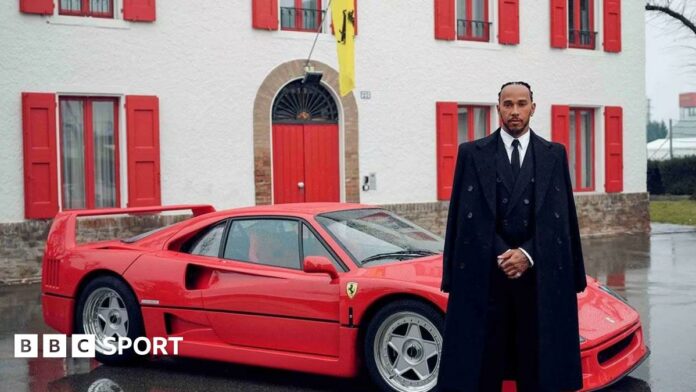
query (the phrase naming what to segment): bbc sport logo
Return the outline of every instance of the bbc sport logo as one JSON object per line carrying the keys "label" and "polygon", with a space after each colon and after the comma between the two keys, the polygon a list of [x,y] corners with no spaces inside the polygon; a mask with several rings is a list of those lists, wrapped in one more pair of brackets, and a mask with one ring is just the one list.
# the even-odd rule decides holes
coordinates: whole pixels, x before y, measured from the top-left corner
{"label": "bbc sport logo", "polygon": [[[167,350],[168,343],[172,343],[172,355],[178,355],[178,343],[183,341],[183,337],[153,337],[151,341],[148,337],[139,337],[133,340],[127,337],[106,337],[103,342],[105,347],[100,353],[106,355],[121,355],[126,350],[133,348],[134,352],[139,355],[170,355]],[[42,334],[42,353],[44,358],[67,358],[67,335],[61,334]],[[39,338],[37,334],[14,334],[14,358],[37,358],[39,353]],[[95,336],[91,334],[72,334],[71,339],[71,358],[94,358],[96,351]]]}

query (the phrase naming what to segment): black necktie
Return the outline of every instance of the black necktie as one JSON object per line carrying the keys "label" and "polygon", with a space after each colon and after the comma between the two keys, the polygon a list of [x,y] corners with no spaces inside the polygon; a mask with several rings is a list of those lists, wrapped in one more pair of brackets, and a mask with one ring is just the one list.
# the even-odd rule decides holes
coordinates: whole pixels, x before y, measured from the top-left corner
{"label": "black necktie", "polygon": [[513,149],[512,155],[511,158],[511,163],[513,175],[514,179],[516,180],[520,171],[520,164],[519,147],[520,143],[518,139],[514,139],[512,143]]}

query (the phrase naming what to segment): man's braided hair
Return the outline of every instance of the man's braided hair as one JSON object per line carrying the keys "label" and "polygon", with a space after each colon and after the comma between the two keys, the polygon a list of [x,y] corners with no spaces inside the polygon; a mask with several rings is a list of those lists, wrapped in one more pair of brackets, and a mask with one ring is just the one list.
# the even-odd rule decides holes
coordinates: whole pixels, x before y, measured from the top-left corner
{"label": "man's braided hair", "polygon": [[511,85],[520,85],[525,86],[529,91],[530,95],[530,99],[533,103],[533,93],[529,84],[523,81],[512,81],[503,84],[498,94],[498,100],[500,101],[501,94],[503,89],[508,86]]}

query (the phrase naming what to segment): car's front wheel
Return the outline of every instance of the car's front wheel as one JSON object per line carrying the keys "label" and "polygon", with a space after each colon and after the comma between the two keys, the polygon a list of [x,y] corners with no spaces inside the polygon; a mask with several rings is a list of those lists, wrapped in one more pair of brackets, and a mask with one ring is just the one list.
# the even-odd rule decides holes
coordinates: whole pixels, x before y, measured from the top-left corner
{"label": "car's front wheel", "polygon": [[429,391],[436,385],[441,353],[444,318],[437,310],[425,303],[413,300],[398,300],[390,303],[378,311],[366,330],[364,352],[367,369],[374,382],[384,391],[415,392]]}
{"label": "car's front wheel", "polygon": [[129,362],[137,356],[132,348],[111,354],[115,349],[117,339],[127,337],[133,342],[136,338],[144,335],[143,321],[137,299],[128,286],[121,280],[112,276],[100,276],[87,283],[79,297],[75,315],[75,329],[77,334],[92,334],[95,338],[95,356],[100,362],[108,364],[124,364]]}

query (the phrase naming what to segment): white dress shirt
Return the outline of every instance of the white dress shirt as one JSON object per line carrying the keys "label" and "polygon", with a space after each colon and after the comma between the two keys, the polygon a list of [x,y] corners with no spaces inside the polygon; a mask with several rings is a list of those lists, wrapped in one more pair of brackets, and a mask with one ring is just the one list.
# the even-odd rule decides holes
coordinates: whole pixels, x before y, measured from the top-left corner
{"label": "white dress shirt", "polygon": [[[519,147],[520,163],[521,168],[530,140],[530,130],[529,130],[517,139],[520,143]],[[501,128],[501,135],[509,161],[511,162],[512,153],[514,148],[512,145],[514,138],[503,129],[505,128]]]}
{"label": "white dress shirt", "polygon": [[[530,140],[530,136],[531,128],[521,136],[519,138],[515,138],[508,133],[504,128],[501,128],[500,134],[510,163],[512,159],[512,153],[514,148],[512,144],[515,139],[519,140],[520,144],[518,147],[520,159],[520,167],[523,164],[525,155],[527,151]],[[519,249],[524,253],[530,262],[530,266],[534,265],[533,259],[526,250],[520,247]]]}

